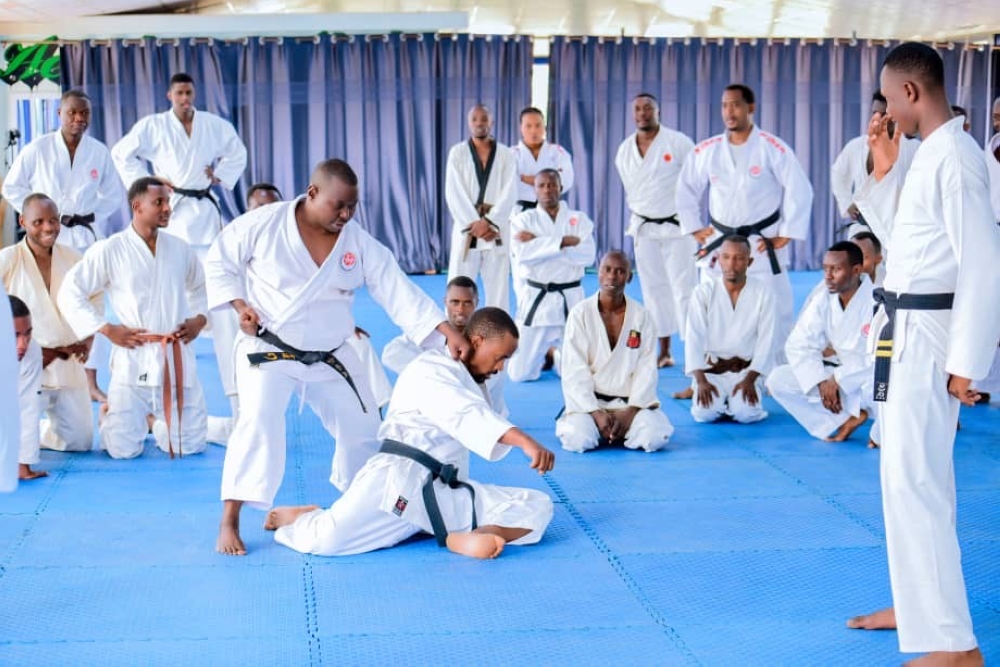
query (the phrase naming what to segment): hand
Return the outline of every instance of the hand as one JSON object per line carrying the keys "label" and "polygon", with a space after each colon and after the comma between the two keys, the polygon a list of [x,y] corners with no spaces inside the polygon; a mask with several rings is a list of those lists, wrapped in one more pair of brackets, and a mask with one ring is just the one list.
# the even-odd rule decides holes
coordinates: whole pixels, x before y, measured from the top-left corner
{"label": "hand", "polygon": [[971,388],[971,379],[950,374],[948,384],[948,391],[952,396],[956,398],[964,405],[971,407],[975,405],[980,398],[980,391]]}
{"label": "hand", "polygon": [[216,185],[222,182],[214,175],[214,171],[211,165],[210,165],[205,168],[205,175],[209,178],[212,185]]}
{"label": "hand", "polygon": [[848,216],[853,220],[857,220],[860,216],[860,212],[857,206],[853,202],[848,208],[847,212]]}
{"label": "hand", "polygon": [[361,327],[355,326],[354,335],[359,339],[363,337],[371,339],[371,337],[369,333]]}
{"label": "hand", "polygon": [[531,460],[530,467],[536,470],[541,474],[551,471],[554,465],[554,454],[550,451],[534,440],[529,438],[521,447],[526,456]]}
{"label": "hand", "polygon": [[446,321],[439,324],[435,329],[445,336],[447,346],[453,358],[453,359],[466,361],[471,355],[472,351],[471,343],[466,336],[449,322]]}
{"label": "hand", "polygon": [[760,401],[755,384],[757,374],[751,371],[744,379],[735,385],[732,394],[735,398],[738,392],[742,391],[746,402],[749,406],[754,406],[758,405]]}
{"label": "hand", "polygon": [[602,409],[599,409],[590,413],[594,421],[600,435],[608,440],[612,440],[612,435],[615,425],[615,416]]}
{"label": "hand", "polygon": [[147,329],[126,327],[125,325],[115,325],[110,323],[103,326],[100,331],[110,340],[112,344],[128,349],[134,349],[146,343],[142,336],[143,334],[147,333]]}
{"label": "hand", "polygon": [[239,327],[243,333],[253,337],[257,336],[260,325],[260,318],[256,311],[250,306],[244,302],[240,301],[239,304],[234,304],[238,314]]}
{"label": "hand", "polygon": [[873,165],[872,174],[878,182],[887,174],[898,159],[900,142],[903,133],[897,127],[891,138],[889,134],[889,128],[893,121],[892,116],[888,114],[873,113],[868,128],[868,143],[871,153]]}
{"label": "hand", "polygon": [[624,438],[628,432],[639,409],[633,406],[629,406],[614,413],[614,424],[609,439],[612,440],[618,440]]}
{"label": "hand", "polygon": [[712,405],[714,398],[719,396],[719,392],[717,388],[706,379],[701,379],[697,381],[696,398],[699,406],[707,409]]}
{"label": "hand", "polygon": [[712,235],[715,230],[713,226],[709,226],[692,233],[695,239],[699,245],[704,245],[708,238]]}
{"label": "hand", "polygon": [[822,351],[822,357],[827,358],[832,357],[837,355],[836,350],[829,345]]}
{"label": "hand", "polygon": [[515,237],[517,241],[522,242],[528,242],[533,240],[537,237],[534,234],[528,231],[520,231]]}
{"label": "hand", "polygon": [[471,223],[469,230],[469,232],[472,236],[486,240],[492,240],[492,238],[486,238],[491,234],[495,236],[496,232],[485,219],[480,219]]}
{"label": "hand", "polygon": [[184,320],[171,335],[186,344],[188,344],[196,338],[200,332],[207,324],[207,318],[200,314]]}
{"label": "hand", "polygon": [[535,175],[520,175],[520,179],[522,183],[533,186],[535,185]]}
{"label": "hand", "polygon": [[842,408],[841,400],[839,390],[839,386],[834,378],[831,377],[819,383],[818,387],[823,406],[832,413],[839,414]]}
{"label": "hand", "polygon": [[575,236],[568,235],[562,237],[560,248],[572,247],[580,244],[580,238]]}
{"label": "hand", "polygon": [[57,359],[66,359],[70,356],[64,351],[64,348],[48,348],[42,347],[42,352],[43,368],[47,367],[52,362]]}
{"label": "hand", "polygon": [[[770,238],[772,245],[776,250],[782,248],[788,244],[791,240],[789,237],[783,237],[778,236]],[[766,251],[767,247],[763,238],[759,238],[757,245],[757,251],[762,253]]]}

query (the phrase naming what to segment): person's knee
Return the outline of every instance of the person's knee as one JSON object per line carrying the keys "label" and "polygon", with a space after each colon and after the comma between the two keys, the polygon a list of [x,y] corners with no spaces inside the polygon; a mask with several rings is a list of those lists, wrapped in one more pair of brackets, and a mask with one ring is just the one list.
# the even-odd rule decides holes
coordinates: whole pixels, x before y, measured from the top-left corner
{"label": "person's knee", "polygon": [[533,364],[526,354],[516,354],[509,361],[506,366],[508,378],[514,382],[525,382],[537,380],[540,376],[541,372],[541,363]]}
{"label": "person's knee", "polygon": [[703,423],[711,423],[717,421],[722,414],[723,410],[714,403],[707,407],[698,404],[697,395],[692,399],[691,413],[692,417],[696,422]]}
{"label": "person's knee", "polygon": [[598,444],[598,435],[595,429],[582,428],[582,425],[572,423],[567,420],[560,420],[557,424],[556,435],[560,441],[563,449],[569,451],[580,453],[591,450],[596,448]]}
{"label": "person's knee", "polygon": [[631,449],[642,449],[648,452],[657,451],[665,447],[673,432],[673,428],[665,414],[657,410],[642,410],[636,416],[626,438],[625,445]]}
{"label": "person's knee", "polygon": [[756,405],[751,405],[742,399],[736,400],[730,399],[730,412],[735,422],[747,424],[763,420],[768,415],[759,401]]}

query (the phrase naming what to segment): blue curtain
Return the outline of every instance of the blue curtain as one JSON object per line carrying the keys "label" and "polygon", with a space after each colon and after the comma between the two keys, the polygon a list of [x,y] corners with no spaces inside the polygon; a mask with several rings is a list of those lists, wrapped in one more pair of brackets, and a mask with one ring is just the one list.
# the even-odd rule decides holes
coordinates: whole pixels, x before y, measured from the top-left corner
{"label": "blue curtain", "polygon": [[328,157],[343,157],[358,171],[362,188],[358,222],[391,248],[406,271],[417,272],[446,266],[450,236],[443,194],[445,162],[449,146],[466,137],[466,110],[480,101],[497,111],[499,141],[512,141],[518,111],[530,102],[531,42],[528,38],[416,35],[304,37],[300,38],[255,38],[230,42],[197,39],[94,42],[64,45],[62,55],[62,87],[84,89],[94,100],[93,135],[111,145],[123,135],[139,117],[169,108],[164,97],[171,74],[183,70],[196,79],[196,106],[232,121],[248,148],[249,166],[234,196],[227,192],[223,202],[230,217],[242,211],[245,189],[255,181],[273,181],[288,198],[305,189],[314,164]]}
{"label": "blue curtain", "polygon": [[[553,139],[573,153],[577,184],[568,195],[571,204],[593,215],[598,225],[599,250],[623,246],[627,212],[623,190],[613,162],[619,143],[635,130],[630,107],[635,94],[648,91],[660,100],[662,124],[685,133],[697,142],[723,131],[719,103],[724,86],[733,82],[747,83],[757,93],[756,125],[781,137],[792,146],[811,179],[815,196],[809,239],[792,245],[792,264],[795,269],[817,269],[839,223],[829,186],[829,168],[843,146],[866,127],[872,92],[878,89],[878,70],[891,45],[845,42],[696,40],[555,37],[550,56],[549,124]],[[971,110],[973,131],[980,143],[985,140],[985,103],[991,94],[987,74],[989,53],[957,47],[941,49],[951,99]]]}

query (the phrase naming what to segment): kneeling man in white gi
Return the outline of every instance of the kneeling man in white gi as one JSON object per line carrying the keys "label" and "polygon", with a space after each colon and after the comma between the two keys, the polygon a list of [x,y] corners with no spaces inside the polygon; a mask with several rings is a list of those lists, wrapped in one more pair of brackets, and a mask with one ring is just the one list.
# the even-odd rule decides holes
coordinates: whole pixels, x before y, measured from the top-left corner
{"label": "kneeling man in white gi", "polygon": [[500,371],[518,346],[518,331],[512,319],[499,308],[484,308],[473,314],[465,328],[473,349],[468,361],[455,360],[444,348],[427,351],[409,364],[398,379],[386,418],[379,430],[382,448],[359,472],[344,495],[327,510],[312,506],[274,508],[268,515],[264,528],[276,530],[275,540],[299,552],[331,556],[361,553],[393,546],[420,532],[435,534],[439,544],[459,554],[480,558],[495,558],[507,544],[533,544],[540,540],[553,515],[551,499],[541,491],[482,484],[468,479],[469,450],[491,461],[502,459],[513,446],[522,450],[540,474],[552,469],[555,455],[491,409],[483,385],[486,378]]}
{"label": "kneeling man in white gi", "polygon": [[775,328],[775,309],[772,290],[768,284],[747,275],[747,269],[753,261],[750,244],[746,237],[733,235],[724,240],[719,250],[718,261],[722,275],[698,285],[692,295],[687,321],[685,360],[686,373],[693,378],[694,400],[690,412],[697,422],[713,422],[725,415],[741,423],[752,423],[768,417],[760,402],[762,377],[769,372],[773,357],[772,351]]}
{"label": "kneeling man in white gi", "polygon": [[674,428],[660,408],[657,393],[657,332],[651,316],[641,304],[625,296],[624,290],[632,275],[630,261],[621,251],[609,251],[602,259],[599,268],[600,291],[574,307],[568,317],[562,351],[562,385],[566,411],[556,424],[556,434],[567,451],[584,452],[605,444],[619,443],[630,449],[643,449],[650,452],[664,448]]}
{"label": "kneeling man in white gi", "polygon": [[859,246],[849,241],[841,241],[830,247],[823,260],[825,294],[818,294],[806,303],[785,345],[785,351],[789,364],[777,367],[769,374],[766,384],[772,395],[812,436],[829,441],[844,441],[866,421],[871,410],[873,360],[867,350],[867,338],[873,314],[873,286],[863,271],[864,256]]}
{"label": "kneeling man in white gi", "polygon": [[511,220],[511,263],[517,302],[517,321],[521,337],[519,347],[508,367],[509,377],[516,382],[536,380],[540,376],[549,349],[560,344],[569,310],[585,298],[581,283],[586,267],[593,265],[596,249],[593,233],[593,223],[586,214],[571,209],[560,201],[562,187],[559,172],[553,169],[543,169],[535,177],[535,188],[538,206],[518,214]]}

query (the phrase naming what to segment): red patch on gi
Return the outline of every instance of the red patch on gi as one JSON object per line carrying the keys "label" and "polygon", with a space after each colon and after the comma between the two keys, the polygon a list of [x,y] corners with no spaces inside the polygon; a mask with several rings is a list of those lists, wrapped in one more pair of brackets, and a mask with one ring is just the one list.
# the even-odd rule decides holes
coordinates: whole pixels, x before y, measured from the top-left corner
{"label": "red patch on gi", "polygon": [[569,221],[569,225],[574,226],[578,225],[578,219],[575,215],[574,217],[571,217]]}
{"label": "red patch on gi", "polygon": [[408,501],[403,496],[399,496],[394,506],[393,513],[400,517],[407,507]]}
{"label": "red patch on gi", "polygon": [[866,323],[862,328],[862,333],[864,337],[868,336],[870,332],[870,327],[871,327],[870,323]]}
{"label": "red patch on gi", "polygon": [[668,163],[672,161],[672,156],[669,152],[663,155],[663,160]]}
{"label": "red patch on gi", "polygon": [[355,254],[349,251],[344,253],[341,260],[341,265],[344,270],[349,271],[355,267],[357,262],[357,258]]}
{"label": "red patch on gi", "polygon": [[749,172],[752,177],[757,177],[761,174],[762,170],[760,166],[754,165],[749,168]]}
{"label": "red patch on gi", "polygon": [[98,170],[96,168],[90,170],[90,177],[94,180],[98,180],[99,174]]}
{"label": "red patch on gi", "polygon": [[630,330],[626,343],[627,348],[632,349],[636,349],[640,347],[641,341],[641,334],[638,330]]}

